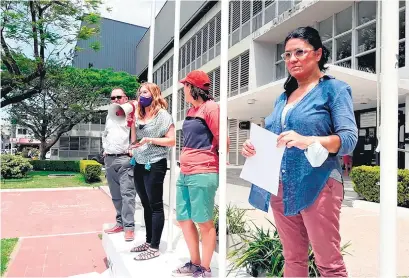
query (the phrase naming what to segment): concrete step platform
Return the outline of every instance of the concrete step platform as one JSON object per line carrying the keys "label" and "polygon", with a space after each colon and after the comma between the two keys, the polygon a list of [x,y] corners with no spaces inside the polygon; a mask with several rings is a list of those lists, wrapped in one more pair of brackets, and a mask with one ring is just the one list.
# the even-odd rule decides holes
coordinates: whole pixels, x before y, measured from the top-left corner
{"label": "concrete step platform", "polygon": [[[145,229],[139,225],[135,227],[135,238],[133,242],[124,242],[124,233],[112,234],[104,234],[102,239],[103,247],[106,253],[109,267],[110,277],[171,277],[172,270],[189,261],[189,251],[184,241],[182,232],[178,227],[174,226],[174,234],[172,243],[168,243],[168,222],[166,220],[160,247],[161,256],[153,259],[144,261],[137,261],[133,258],[139,254],[130,252],[131,248],[145,242]],[[211,268],[214,276],[218,276],[218,257],[216,252],[212,260]],[[168,244],[173,244],[173,251],[167,251]],[[105,224],[104,229],[111,226],[110,224]]]}
{"label": "concrete step platform", "polygon": [[[153,259],[144,261],[137,261],[133,259],[139,253],[130,252],[131,248],[145,242],[145,229],[137,225],[135,228],[135,238],[133,242],[124,242],[124,233],[112,234],[103,234],[102,243],[107,256],[110,277],[170,277],[173,270],[189,261],[189,252],[181,230],[178,226],[174,225],[173,232],[173,241],[170,243],[168,242],[168,222],[166,219],[160,247],[161,256]],[[218,253],[215,252],[212,259],[211,268],[213,277],[218,277]],[[230,273],[229,277],[251,277],[244,271],[238,271]],[[173,251],[167,251],[168,243],[173,244]],[[111,224],[104,224],[104,229],[113,225]]]}

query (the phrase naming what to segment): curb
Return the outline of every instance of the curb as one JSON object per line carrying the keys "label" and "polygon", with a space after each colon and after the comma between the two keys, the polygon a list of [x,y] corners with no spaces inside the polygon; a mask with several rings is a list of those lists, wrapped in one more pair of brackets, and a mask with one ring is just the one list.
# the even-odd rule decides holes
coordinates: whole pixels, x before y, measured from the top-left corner
{"label": "curb", "polygon": [[[378,203],[371,202],[360,200],[354,200],[352,203],[352,207],[354,208],[358,208],[364,210],[374,212],[379,214],[380,212],[380,204]],[[408,218],[409,218],[409,208],[399,207],[397,207],[396,214],[397,212],[397,217]]]}

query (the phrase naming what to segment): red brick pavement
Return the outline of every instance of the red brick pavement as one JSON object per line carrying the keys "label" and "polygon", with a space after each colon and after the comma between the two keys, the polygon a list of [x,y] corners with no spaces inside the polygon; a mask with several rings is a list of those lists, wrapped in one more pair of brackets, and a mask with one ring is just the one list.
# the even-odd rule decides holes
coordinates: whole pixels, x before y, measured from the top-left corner
{"label": "red brick pavement", "polygon": [[1,217],[3,225],[1,225],[1,237],[5,238],[27,236],[50,235],[55,234],[97,231],[101,230],[103,223],[110,222],[115,222],[115,213],[112,202],[102,191],[98,189],[92,190],[71,190],[49,191],[19,192],[9,192],[1,193],[2,201]]}
{"label": "red brick pavement", "polygon": [[97,233],[85,234],[65,236],[55,236],[36,238],[25,238],[21,239],[21,243],[16,256],[8,266],[8,270],[7,277],[65,277],[84,273],[95,272],[101,273],[106,269],[105,260],[105,253]]}
{"label": "red brick pavement", "polygon": [[102,223],[114,222],[115,212],[110,198],[99,189],[92,190],[73,190],[21,192],[2,192],[1,227],[1,238],[20,237],[20,243],[14,257],[9,264],[7,277],[62,277],[95,271],[101,273],[106,269],[104,260],[105,256],[101,241],[98,236],[98,231],[101,231]]}

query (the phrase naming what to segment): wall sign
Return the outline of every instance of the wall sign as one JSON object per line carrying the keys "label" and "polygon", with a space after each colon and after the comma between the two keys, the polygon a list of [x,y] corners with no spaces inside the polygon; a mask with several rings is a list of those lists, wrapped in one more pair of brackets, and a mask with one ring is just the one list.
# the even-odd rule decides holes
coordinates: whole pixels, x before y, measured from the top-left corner
{"label": "wall sign", "polygon": [[360,128],[372,127],[376,127],[376,111],[374,111],[372,112],[361,113],[360,115]]}
{"label": "wall sign", "polygon": [[366,135],[366,129],[359,129],[359,136],[361,137],[365,137]]}
{"label": "wall sign", "polygon": [[250,130],[250,123],[251,125],[250,121],[241,121],[243,122],[239,122],[239,129],[244,130]]}

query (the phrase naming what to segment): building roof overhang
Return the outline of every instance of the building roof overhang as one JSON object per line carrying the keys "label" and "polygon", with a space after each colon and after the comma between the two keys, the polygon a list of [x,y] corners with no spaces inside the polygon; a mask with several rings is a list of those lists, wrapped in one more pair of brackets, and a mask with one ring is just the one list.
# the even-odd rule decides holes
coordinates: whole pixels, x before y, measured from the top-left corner
{"label": "building roof overhang", "polygon": [[[283,86],[286,79],[282,79],[259,87],[242,94],[230,98],[228,104],[228,117],[233,118],[246,120],[257,119],[268,116],[273,109],[274,103],[276,99],[283,91]],[[354,106],[354,110],[361,110],[365,109],[376,108],[377,102],[377,78],[376,74],[355,70],[334,65],[330,65],[326,73],[349,84],[352,89],[353,100]],[[406,68],[400,68],[400,77],[398,82],[399,94],[399,103],[405,103],[405,95],[409,94],[409,79],[403,77],[408,76]]]}

